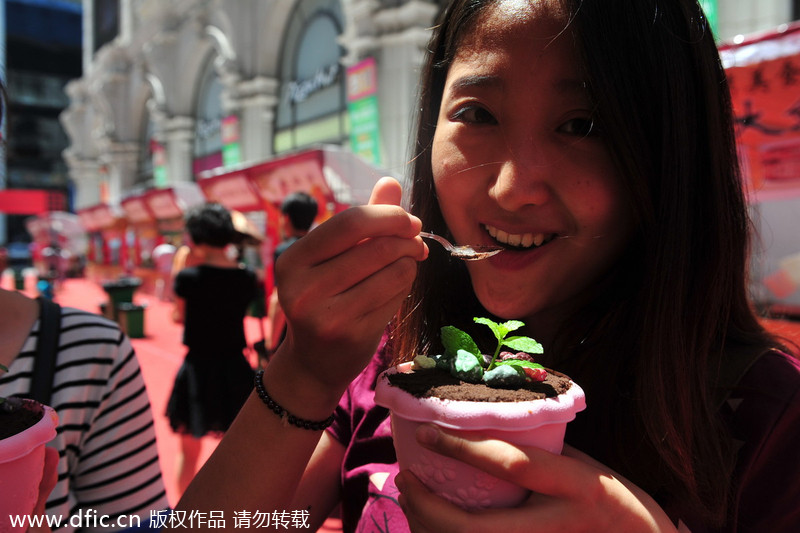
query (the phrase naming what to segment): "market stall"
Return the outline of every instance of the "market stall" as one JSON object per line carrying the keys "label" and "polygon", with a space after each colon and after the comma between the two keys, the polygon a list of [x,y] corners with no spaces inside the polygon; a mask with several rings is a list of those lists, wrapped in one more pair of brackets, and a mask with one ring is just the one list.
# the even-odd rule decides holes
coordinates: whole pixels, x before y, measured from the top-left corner
{"label": "market stall", "polygon": [[197,182],[208,201],[214,201],[245,214],[258,230],[265,236],[261,251],[266,274],[265,280],[268,294],[272,285],[272,255],[281,237],[278,233],[281,201],[289,194],[299,191],[307,192],[317,200],[320,209],[315,223],[319,223],[348,207],[367,203],[374,183],[385,173],[365,162],[357,156],[337,146],[322,146],[311,150],[279,156],[270,160],[224,170],[207,171],[200,174]]}
{"label": "market stall", "polygon": [[24,225],[32,238],[33,246],[37,251],[36,267],[41,276],[56,270],[59,276],[69,277],[82,275],[85,258],[88,250],[88,236],[77,215],[62,211],[51,211],[27,218]]}
{"label": "market stall", "polygon": [[143,195],[135,195],[121,201],[120,205],[128,223],[126,229],[124,243],[133,271],[133,275],[142,280],[146,290],[155,286],[157,282],[157,277],[154,267],[152,255],[156,247],[165,240],[159,231],[156,218],[148,207]]}
{"label": "market stall", "polygon": [[117,278],[125,272],[128,267],[128,259],[123,244],[127,222],[123,216],[118,206],[102,203],[78,211],[77,215],[83,228],[87,234],[88,241],[86,259],[86,274],[89,278],[99,282]]}
{"label": "market stall", "polygon": [[168,188],[149,190],[140,197],[143,205],[152,218],[152,231],[155,235],[146,241],[146,247],[141,253],[148,258],[136,269],[136,275],[143,280],[142,291],[164,296],[168,291],[163,287],[171,281],[165,278],[165,269],[159,269],[161,261],[156,261],[154,255],[159,255],[157,249],[161,245],[168,243],[177,248],[184,244],[185,224],[184,220],[187,210],[206,201],[197,184],[191,182],[175,184]]}

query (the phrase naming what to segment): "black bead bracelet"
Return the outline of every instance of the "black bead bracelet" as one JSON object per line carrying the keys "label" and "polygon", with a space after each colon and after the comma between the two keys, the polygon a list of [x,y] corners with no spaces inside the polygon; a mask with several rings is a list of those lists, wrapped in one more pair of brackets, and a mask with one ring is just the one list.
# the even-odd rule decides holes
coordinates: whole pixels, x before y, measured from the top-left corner
{"label": "black bead bracelet", "polygon": [[264,370],[260,370],[256,373],[255,380],[255,388],[259,397],[266,406],[279,416],[280,416],[284,425],[293,425],[300,428],[316,431],[323,430],[331,425],[334,419],[334,414],[322,421],[312,421],[299,418],[291,414],[271,398],[267,392],[263,384],[263,376]]}

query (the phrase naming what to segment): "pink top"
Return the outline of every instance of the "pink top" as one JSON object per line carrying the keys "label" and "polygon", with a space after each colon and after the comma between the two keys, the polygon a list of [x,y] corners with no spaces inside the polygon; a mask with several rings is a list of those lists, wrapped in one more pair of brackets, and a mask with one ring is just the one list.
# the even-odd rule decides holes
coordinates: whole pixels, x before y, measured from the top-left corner
{"label": "pink top", "polygon": [[[789,355],[773,352],[763,356],[750,368],[724,406],[722,415],[730,427],[732,436],[741,445],[735,477],[732,481],[736,487],[730,525],[713,530],[689,513],[678,510],[671,513],[675,520],[685,523],[692,533],[712,532],[741,533],[747,532],[794,533],[800,531],[800,464],[797,457],[800,446],[800,362]],[[384,337],[372,362],[350,385],[337,408],[335,422],[328,431],[347,447],[341,473],[343,532],[379,531],[393,533],[408,531],[408,525],[397,502],[398,491],[393,479],[398,471],[389,423],[388,409],[375,405],[374,392],[377,376],[390,365]],[[584,449],[586,443],[570,440],[568,432],[567,443],[578,449]],[[591,438],[609,440],[611,434],[596,434]]]}

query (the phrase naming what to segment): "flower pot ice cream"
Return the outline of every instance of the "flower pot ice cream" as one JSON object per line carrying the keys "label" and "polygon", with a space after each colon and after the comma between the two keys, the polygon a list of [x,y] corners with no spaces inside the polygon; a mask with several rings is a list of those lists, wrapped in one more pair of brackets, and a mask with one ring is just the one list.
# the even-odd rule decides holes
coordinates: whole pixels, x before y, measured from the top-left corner
{"label": "flower pot ice cream", "polygon": [[[13,405],[14,415],[19,414],[38,417],[38,421],[26,429],[9,436],[0,439],[0,532],[15,532],[24,530],[23,526],[11,527],[10,515],[29,515],[33,510],[39,496],[39,486],[44,472],[45,444],[55,437],[58,417],[52,408],[31,400],[9,399],[4,402]],[[4,426],[9,427],[12,414],[5,408],[2,418]]]}
{"label": "flower pot ice cream", "polygon": [[[539,365],[508,365],[516,368],[505,370],[505,387],[499,388],[476,382],[443,370],[444,365],[438,360],[437,367],[423,368],[431,365],[408,362],[389,369],[378,377],[375,392],[375,403],[390,409],[393,439],[400,469],[409,469],[432,491],[465,509],[493,507],[513,507],[525,500],[531,491],[490,475],[464,463],[425,449],[416,442],[415,431],[421,423],[434,423],[446,428],[474,432],[521,446],[533,446],[555,453],[561,453],[567,423],[586,407],[583,390],[563,374],[541,369],[529,370]],[[507,379],[509,373],[519,374],[520,379]],[[450,367],[463,366],[454,363],[452,358]],[[449,399],[441,396],[455,394]]]}

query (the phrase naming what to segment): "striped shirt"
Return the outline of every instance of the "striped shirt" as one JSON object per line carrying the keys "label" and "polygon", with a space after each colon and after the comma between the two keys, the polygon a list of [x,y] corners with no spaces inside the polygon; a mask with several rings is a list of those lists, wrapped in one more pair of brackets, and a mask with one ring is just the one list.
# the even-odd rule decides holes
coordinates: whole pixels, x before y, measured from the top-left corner
{"label": "striped shirt", "polygon": [[[49,444],[59,451],[58,482],[47,501],[46,512],[50,515],[60,515],[64,522],[77,515],[108,516],[107,523],[130,521],[130,515],[140,515],[142,525],[147,524],[151,510],[162,510],[168,507],[157,451],[152,412],[137,358],[129,340],[113,321],[76,309],[63,307],[60,337],[50,404],[60,416],[57,437]],[[34,325],[20,353],[12,363],[7,374],[0,376],[0,396],[24,395],[29,392],[39,330],[38,320]],[[57,531],[108,531],[85,521],[71,520],[78,528],[66,524]]]}

